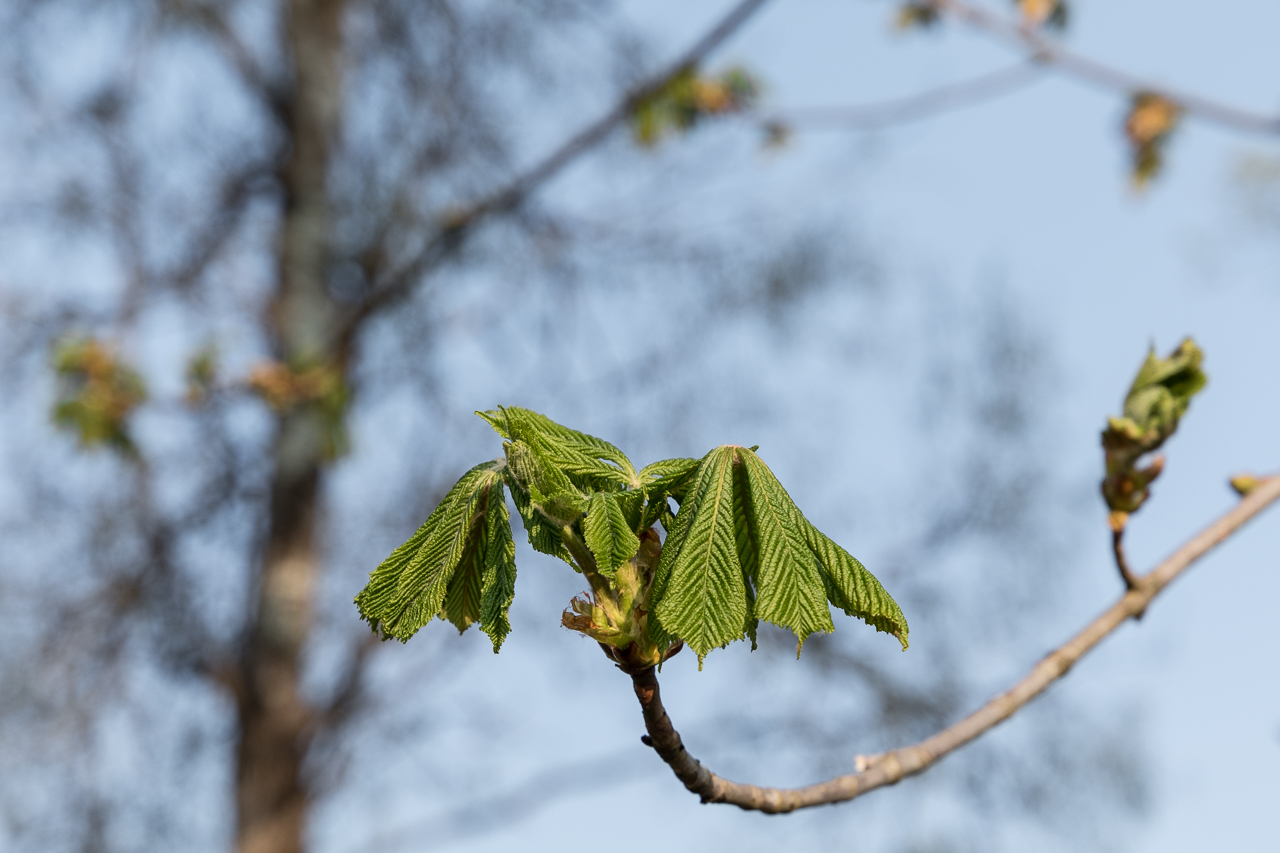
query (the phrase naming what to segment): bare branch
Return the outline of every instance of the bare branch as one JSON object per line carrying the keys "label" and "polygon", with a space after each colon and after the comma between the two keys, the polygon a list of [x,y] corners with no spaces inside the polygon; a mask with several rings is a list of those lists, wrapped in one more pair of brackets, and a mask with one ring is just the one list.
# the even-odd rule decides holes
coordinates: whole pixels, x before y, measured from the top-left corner
{"label": "bare branch", "polygon": [[158,276],[179,291],[188,290],[218,257],[233,236],[252,200],[273,173],[272,165],[256,162],[243,169],[230,171],[223,179],[208,219],[190,240],[180,264]]}
{"label": "bare branch", "polygon": [[284,126],[288,120],[286,85],[274,79],[261,65],[218,8],[206,3],[193,3],[186,0],[170,0],[162,6],[168,13],[202,28],[230,63],[250,91],[261,100],[278,122]]}
{"label": "bare branch", "polygon": [[681,73],[696,65],[741,27],[767,0],[742,0],[713,28],[671,64],[630,91],[605,114],[570,138],[548,156],[502,188],[470,206],[453,213],[414,257],[390,272],[365,300],[346,318],[341,338],[346,344],[363,320],[407,296],[421,277],[451,253],[473,227],[489,216],[509,212],[517,208],[534,192],[579,157],[599,144],[619,125],[626,121],[640,102],[656,93]]}
{"label": "bare branch", "polygon": [[1154,92],[1175,102],[1187,112],[1209,121],[1240,131],[1269,135],[1280,134],[1280,117],[1261,115],[1227,105],[1205,97],[1177,91],[1165,86],[1155,85],[1134,75],[1070,51],[1035,28],[959,0],[929,0],[931,7],[941,14],[949,14],[960,20],[1028,51],[1034,60],[1057,68],[1082,80],[1110,90],[1130,94],[1140,91]]}
{"label": "bare branch", "polygon": [[1017,64],[955,83],[948,84],[900,98],[865,104],[813,107],[778,108],[760,117],[763,128],[798,126],[808,129],[870,129],[921,120],[951,110],[967,107],[1008,94],[1043,78],[1041,63],[1032,59]]}
{"label": "bare branch", "polygon": [[338,728],[350,720],[358,709],[365,696],[365,679],[369,658],[378,645],[376,636],[369,633],[355,644],[353,655],[329,700],[317,715],[319,723],[332,728]]}
{"label": "bare branch", "polygon": [[1025,678],[964,719],[918,743],[875,756],[859,756],[859,772],[797,789],[764,788],[730,781],[715,775],[686,751],[661,702],[657,680],[652,668],[631,674],[648,731],[645,742],[653,747],[690,791],[699,795],[704,803],[728,803],[749,810],[778,813],[849,800],[921,772],[946,755],[973,740],[1014,714],[1067,672],[1081,658],[1126,621],[1143,613],[1152,600],[1188,567],[1280,497],[1280,477],[1268,478],[1241,500],[1239,504],[1193,538],[1151,572],[1140,578],[1115,604],[1064,645],[1042,659]]}

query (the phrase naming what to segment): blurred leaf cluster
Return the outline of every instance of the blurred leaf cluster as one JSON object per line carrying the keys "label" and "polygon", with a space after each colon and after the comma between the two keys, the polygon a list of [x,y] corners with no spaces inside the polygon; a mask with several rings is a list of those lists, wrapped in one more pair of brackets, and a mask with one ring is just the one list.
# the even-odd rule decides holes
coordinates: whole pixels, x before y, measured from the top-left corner
{"label": "blurred leaf cluster", "polygon": [[1164,458],[1158,456],[1145,466],[1138,465],[1142,457],[1160,448],[1175,431],[1193,396],[1206,386],[1207,377],[1201,368],[1204,352],[1188,337],[1166,358],[1158,358],[1152,348],[1131,386],[1125,400],[1123,416],[1109,419],[1107,428],[1102,432],[1102,443],[1105,453],[1106,476],[1102,484],[1102,492],[1111,511],[1112,527],[1118,531],[1123,529],[1129,515],[1138,510],[1149,496],[1149,486],[1163,470]]}
{"label": "blurred leaf cluster", "polygon": [[1034,27],[1043,26],[1059,30],[1065,29],[1069,18],[1068,5],[1062,0],[1014,0],[1026,25]]}
{"label": "blurred leaf cluster", "polygon": [[218,355],[216,349],[211,346],[206,346],[200,350],[191,358],[186,371],[186,399],[189,404],[196,405],[204,402],[213,393],[218,371]]}
{"label": "blurred leaf cluster", "polygon": [[1132,178],[1135,186],[1141,188],[1160,173],[1164,163],[1163,150],[1181,117],[1182,109],[1176,102],[1158,93],[1145,91],[1136,93],[1132,98],[1130,110],[1125,122],[1125,133],[1130,143],[1132,155]]}
{"label": "blurred leaf cluster", "polygon": [[330,460],[345,455],[350,446],[345,422],[349,391],[340,368],[328,365],[320,365],[298,370],[278,361],[266,361],[258,364],[250,372],[247,385],[277,411],[283,414],[305,406],[318,416],[323,423],[325,435],[325,454]]}
{"label": "blurred leaf cluster", "polygon": [[759,98],[760,87],[755,78],[741,68],[732,68],[717,77],[701,77],[694,68],[689,68],[674,77],[664,86],[638,102],[632,112],[631,123],[636,140],[642,145],[652,146],[669,133],[687,131],[705,117],[741,112],[752,107]]}
{"label": "blurred leaf cluster", "polygon": [[88,447],[106,444],[132,456],[136,450],[127,428],[127,418],[134,409],[147,399],[146,386],[138,373],[122,363],[112,348],[93,338],[64,340],[54,350],[53,365],[59,381],[58,399],[53,410],[53,419],[58,425],[75,432],[82,445]]}
{"label": "blurred leaf cluster", "polygon": [[919,0],[919,2],[909,2],[899,7],[895,20],[895,24],[899,29],[922,28],[928,28],[938,23],[940,16],[938,9],[929,0]]}

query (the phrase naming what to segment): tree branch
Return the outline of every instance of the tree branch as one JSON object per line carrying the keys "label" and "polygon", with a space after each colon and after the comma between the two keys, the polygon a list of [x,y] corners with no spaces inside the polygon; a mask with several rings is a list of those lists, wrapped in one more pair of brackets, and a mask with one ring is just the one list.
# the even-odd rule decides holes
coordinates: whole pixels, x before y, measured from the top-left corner
{"label": "tree branch", "polygon": [[248,89],[266,106],[274,119],[283,126],[288,126],[288,96],[286,84],[274,79],[262,66],[232,27],[221,10],[206,3],[193,3],[186,0],[170,0],[161,7],[180,19],[184,19],[203,29],[213,43],[225,56]]}
{"label": "tree branch", "polygon": [[1113,554],[1121,577],[1128,589],[1132,590],[1137,587],[1138,579],[1129,566],[1123,544],[1123,528],[1112,528],[1112,536]]}
{"label": "tree branch", "polygon": [[1175,102],[1187,112],[1206,120],[1240,131],[1271,135],[1280,134],[1280,117],[1259,115],[1206,98],[1153,84],[1129,73],[1070,51],[1032,26],[1026,25],[960,0],[928,0],[931,7],[940,14],[949,14],[970,25],[1027,50],[1035,61],[1054,66],[1078,78],[1110,90],[1131,94],[1138,91],[1155,92]]}
{"label": "tree branch", "polygon": [[630,91],[605,114],[570,138],[545,158],[502,188],[477,202],[450,215],[440,228],[412,258],[391,272],[345,320],[342,337],[345,343],[365,319],[407,296],[420,278],[453,251],[472,228],[489,216],[514,211],[530,195],[579,157],[599,144],[619,125],[628,119],[638,104],[655,94],[681,73],[696,65],[740,28],[767,0],[742,0],[716,25],[683,54],[661,71]]}
{"label": "tree branch", "polygon": [[964,80],[944,85],[900,98],[865,104],[813,107],[778,108],[760,117],[763,128],[798,126],[808,129],[871,129],[925,119],[946,111],[966,107],[1002,96],[1043,78],[1043,66],[1033,59]]}
{"label": "tree branch", "polygon": [[704,803],[729,803],[744,809],[778,814],[814,806],[846,801],[924,771],[938,760],[1006,720],[1068,672],[1077,661],[1130,618],[1140,615],[1154,598],[1193,563],[1280,497],[1280,477],[1273,477],[1261,483],[1235,507],[1198,534],[1147,575],[1143,576],[1110,608],[1069,641],[1039,662],[1026,677],[966,718],[920,742],[876,756],[859,757],[859,772],[796,789],[766,788],[732,782],[715,775],[686,751],[663,706],[653,668],[631,674],[648,733],[645,742],[653,747],[690,791],[699,795]]}

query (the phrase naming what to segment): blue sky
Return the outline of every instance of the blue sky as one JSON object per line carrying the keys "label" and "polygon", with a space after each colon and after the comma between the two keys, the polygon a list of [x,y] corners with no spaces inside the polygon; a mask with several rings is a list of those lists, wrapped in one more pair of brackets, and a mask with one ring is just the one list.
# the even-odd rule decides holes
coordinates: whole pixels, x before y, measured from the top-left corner
{"label": "blue sky", "polygon": [[[1165,351],[1191,333],[1205,348],[1211,383],[1169,449],[1169,468],[1129,535],[1131,561],[1146,568],[1234,502],[1224,482],[1234,472],[1280,470],[1280,376],[1274,342],[1280,314],[1280,236],[1247,217],[1235,174],[1245,157],[1280,157],[1276,139],[1249,137],[1189,117],[1170,144],[1166,172],[1143,194],[1130,188],[1122,133],[1125,98],[1050,71],[1034,86],[982,105],[876,134],[800,131],[785,151],[738,156],[706,167],[711,174],[690,215],[714,219],[732,205],[758,205],[780,217],[812,213],[855,224],[876,245],[891,287],[904,288],[941,277],[965,294],[998,279],[1048,346],[1062,372],[1058,462],[1086,481],[1100,464],[1096,436],[1150,342]],[[1144,622],[1123,628],[1056,688],[1086,707],[1128,701],[1148,748],[1155,798],[1151,812],[1122,835],[1128,850],[1270,849],[1280,835],[1280,685],[1272,662],[1280,633],[1274,614],[1280,598],[1280,520],[1272,512],[1200,564],[1157,602]],[[766,81],[766,105],[791,106],[872,102],[955,81],[1014,62],[1018,53],[955,24],[930,33],[895,33],[890,3],[778,0],[716,56],[712,68],[740,62]],[[1219,3],[1073,2],[1068,42],[1078,51],[1163,83],[1264,113],[1280,109],[1280,55],[1273,49],[1280,7],[1260,1]],[[709,842],[731,832],[744,846],[776,844],[789,832],[817,841],[824,833],[802,817],[789,829],[677,803],[684,791],[651,792],[652,780],[622,791],[665,810],[670,823]],[[1093,510],[1080,564],[1095,569],[1053,621],[1063,640],[1116,597],[1100,500]],[[630,14],[666,45],[687,44],[726,4],[633,3]],[[575,799],[511,830],[458,848],[479,850],[552,837],[587,800]],[[1048,648],[1027,647],[1019,664],[992,675],[993,686],[1012,682]],[[689,146],[725,144],[735,131],[718,128],[712,141],[687,140]],[[708,704],[733,700],[684,684]],[[876,794],[885,799],[910,795],[904,788]]]}

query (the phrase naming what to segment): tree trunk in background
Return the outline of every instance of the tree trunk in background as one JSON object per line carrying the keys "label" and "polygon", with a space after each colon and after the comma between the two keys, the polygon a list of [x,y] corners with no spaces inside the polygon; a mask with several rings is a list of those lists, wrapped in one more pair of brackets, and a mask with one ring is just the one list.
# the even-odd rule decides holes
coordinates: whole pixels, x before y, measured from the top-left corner
{"label": "tree trunk in background", "polygon": [[[321,565],[317,531],[318,502],[326,451],[326,425],[312,407],[302,406],[280,415],[275,443],[269,527],[258,584],[256,605],[240,662],[239,733],[236,780],[237,848],[240,853],[301,853],[310,795],[301,773],[315,717],[300,692],[301,666],[312,619],[312,596]],[[284,204],[279,247],[278,287],[267,318],[274,334],[277,358],[297,370],[333,362],[336,308],[324,284],[329,231],[327,179],[331,145],[341,106],[341,0],[289,0],[284,34],[293,77],[287,107],[287,152],[280,173]]]}

